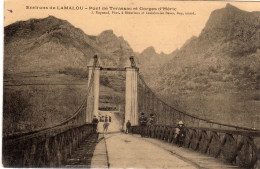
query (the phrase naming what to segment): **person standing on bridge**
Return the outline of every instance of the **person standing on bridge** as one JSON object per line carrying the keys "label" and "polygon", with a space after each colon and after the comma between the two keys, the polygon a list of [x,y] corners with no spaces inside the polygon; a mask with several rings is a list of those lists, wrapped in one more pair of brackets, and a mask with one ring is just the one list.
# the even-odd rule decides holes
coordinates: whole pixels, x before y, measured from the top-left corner
{"label": "person standing on bridge", "polygon": [[145,134],[147,135],[145,136],[152,137],[152,134],[153,126],[155,123],[155,117],[153,113],[151,113],[149,118],[148,119],[147,123],[146,132]]}
{"label": "person standing on bridge", "polygon": [[139,123],[141,128],[140,127],[141,131],[141,137],[144,137],[145,133],[146,126],[147,122],[147,119],[144,115],[144,113],[141,113],[141,115],[139,119]]}
{"label": "person standing on bridge", "polygon": [[128,122],[126,124],[126,129],[125,133],[128,134],[129,132],[130,126],[131,128],[131,123],[129,119]]}
{"label": "person standing on bridge", "polygon": [[186,134],[185,128],[184,127],[184,123],[181,121],[179,121],[177,125],[176,131],[175,134],[176,144],[180,146],[178,147],[182,147],[183,145]]}
{"label": "person standing on bridge", "polygon": [[99,121],[96,117],[96,115],[94,115],[93,118],[92,123],[95,127],[96,129],[96,133],[97,131],[97,126],[99,122]]}
{"label": "person standing on bridge", "polygon": [[153,125],[155,122],[155,117],[153,113],[151,113],[149,118],[148,121],[148,125]]}

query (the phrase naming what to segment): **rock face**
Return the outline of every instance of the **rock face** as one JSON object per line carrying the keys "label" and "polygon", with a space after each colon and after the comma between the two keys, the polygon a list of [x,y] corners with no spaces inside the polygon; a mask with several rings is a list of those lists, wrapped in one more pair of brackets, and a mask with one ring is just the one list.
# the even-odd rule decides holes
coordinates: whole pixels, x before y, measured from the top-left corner
{"label": "rock face", "polygon": [[219,47],[219,51],[215,51],[227,55],[231,57],[237,57],[244,56],[248,54],[255,53],[256,49],[260,47],[259,35],[260,23],[260,15],[256,13],[252,13],[243,11],[239,9],[228,4],[226,8],[214,11],[211,15],[208,21],[199,38],[200,45],[204,46],[204,50],[207,50],[207,47],[218,43]]}
{"label": "rock face", "polygon": [[[220,121],[225,121],[229,123],[245,125],[254,127],[255,123],[260,123],[255,121],[260,98],[259,92],[260,74],[260,56],[258,51],[260,48],[260,16],[258,12],[246,12],[227,4],[225,8],[213,11],[205,27],[202,31],[199,37],[193,37],[185,43],[180,50],[173,52],[174,58],[168,63],[159,68],[158,82],[153,86],[156,91],[161,91],[161,95],[172,104],[174,104],[183,110],[197,114],[198,113],[203,116]],[[249,123],[245,124],[239,122],[248,120]]]}
{"label": "rock face", "polygon": [[[256,50],[260,48],[260,15],[256,13],[251,13],[239,10],[239,9],[228,4],[226,8],[214,11],[211,15],[205,27],[197,38],[193,37],[178,51],[174,52],[176,57],[167,66],[164,70],[167,71],[169,67],[172,69],[168,70],[174,74],[179,74],[183,71],[188,71],[185,75],[192,77],[199,76],[203,76],[204,73],[214,73],[216,74],[221,73],[226,75],[230,74],[234,76],[238,75],[239,76],[243,75],[246,76],[250,74],[253,76],[247,80],[255,81],[258,71],[259,55]],[[236,72],[236,69],[240,70],[241,72]]]}
{"label": "rock face", "polygon": [[136,53],[135,56],[137,64],[140,69],[140,73],[145,77],[146,81],[152,87],[159,85],[157,79],[160,75],[161,72],[159,71],[161,67],[162,67],[170,61],[174,56],[174,54],[168,54],[160,53],[160,54],[155,51],[154,47],[151,46],[147,48],[143,50],[144,51],[140,53]]}

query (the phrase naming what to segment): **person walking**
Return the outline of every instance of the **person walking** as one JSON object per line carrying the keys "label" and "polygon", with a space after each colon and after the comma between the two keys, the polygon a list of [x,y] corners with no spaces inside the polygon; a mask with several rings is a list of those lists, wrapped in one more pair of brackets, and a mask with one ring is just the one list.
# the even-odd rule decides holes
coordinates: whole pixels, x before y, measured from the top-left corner
{"label": "person walking", "polygon": [[107,133],[108,128],[109,124],[110,123],[106,122],[103,124],[104,132],[105,133]]}
{"label": "person walking", "polygon": [[128,122],[126,124],[126,129],[125,133],[128,134],[129,132],[130,126],[131,128],[131,123],[129,119]]}

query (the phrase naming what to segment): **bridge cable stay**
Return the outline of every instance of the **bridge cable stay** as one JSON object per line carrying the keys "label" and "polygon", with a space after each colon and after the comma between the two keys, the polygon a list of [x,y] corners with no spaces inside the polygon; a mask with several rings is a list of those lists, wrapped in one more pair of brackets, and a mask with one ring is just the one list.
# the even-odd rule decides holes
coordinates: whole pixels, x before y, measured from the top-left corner
{"label": "bridge cable stay", "polygon": [[[94,76],[94,72],[93,70],[90,78],[90,82],[87,91],[87,93],[83,102],[80,107],[76,110],[74,114],[70,117],[61,122],[59,125],[72,124],[84,124],[86,120],[87,113],[89,112],[93,112],[93,94]],[[93,67],[95,67],[99,65],[98,59],[97,55],[94,55]]]}
{"label": "bridge cable stay", "polygon": [[157,96],[147,84],[142,76],[138,70],[138,107],[139,113],[144,113],[148,118],[152,113],[155,117],[156,124],[172,125],[176,125],[177,122],[181,120],[182,121],[186,124],[191,127],[214,127],[218,128],[235,129],[253,131],[258,131],[260,130],[244,127],[243,127],[232,125],[221,123],[199,117],[179,110],[173,107],[165,102]]}

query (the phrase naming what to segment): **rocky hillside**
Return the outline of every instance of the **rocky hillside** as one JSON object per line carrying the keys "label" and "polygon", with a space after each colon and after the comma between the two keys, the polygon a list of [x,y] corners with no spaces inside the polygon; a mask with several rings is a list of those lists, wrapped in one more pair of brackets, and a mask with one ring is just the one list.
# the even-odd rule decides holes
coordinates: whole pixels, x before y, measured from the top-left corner
{"label": "rocky hillside", "polygon": [[[259,86],[260,82],[260,12],[246,12],[228,4],[225,8],[213,11],[205,27],[198,37],[193,37],[185,43],[180,50],[173,52],[173,58],[166,64],[159,68],[159,76],[157,76],[157,84],[151,83],[155,91],[160,91],[161,96],[171,104],[183,110],[202,116],[219,121],[224,121],[229,123],[254,127],[259,123],[260,90]],[[243,121],[247,121],[246,125]]]}
{"label": "rocky hillside", "polygon": [[64,70],[67,68],[81,68],[85,69],[94,54],[98,54],[103,65],[113,65],[115,66],[123,64],[125,61],[133,52],[129,45],[122,37],[118,37],[110,30],[102,32],[99,36],[93,36],[87,35],[80,29],[76,28],[66,21],[55,18],[53,16],[43,19],[33,19],[22,22],[17,22],[6,27],[4,31],[5,33],[4,46],[5,52],[5,61],[4,66],[6,75],[10,72],[14,73],[15,72],[40,71],[48,69],[50,71],[55,71]]}
{"label": "rocky hillside", "polygon": [[134,54],[137,57],[135,57],[137,65],[140,69],[140,73],[145,76],[145,78],[151,87],[158,85],[157,77],[160,76],[160,72],[158,70],[171,60],[174,56],[175,55],[171,54],[157,53],[154,48],[154,47],[151,46],[143,50],[143,52]]}

